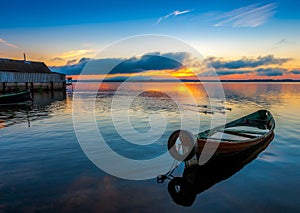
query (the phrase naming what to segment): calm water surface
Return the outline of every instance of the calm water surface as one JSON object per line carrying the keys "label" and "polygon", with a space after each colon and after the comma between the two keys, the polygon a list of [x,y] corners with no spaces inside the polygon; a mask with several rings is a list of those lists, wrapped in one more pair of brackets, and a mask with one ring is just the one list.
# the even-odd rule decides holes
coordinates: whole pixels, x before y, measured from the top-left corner
{"label": "calm water surface", "polygon": [[[217,109],[214,115],[221,118],[226,116],[229,121],[260,109],[266,109],[271,111],[276,121],[275,138],[263,152],[255,159],[229,178],[218,183],[198,195],[191,207],[185,207],[175,204],[168,192],[167,187],[168,183],[157,184],[155,178],[141,181],[125,180],[110,175],[96,167],[86,156],[77,141],[73,126],[72,115],[72,95],[58,92],[51,94],[35,94],[34,107],[0,108],[0,211],[13,212],[23,211],[28,212],[53,212],[60,211],[79,212],[86,211],[99,212],[103,211],[146,212],[162,211],[223,212],[299,212],[300,174],[300,118],[300,84],[240,83],[225,83],[223,87],[226,95],[226,106],[233,110],[219,113]],[[204,89],[197,83],[189,83],[184,86],[174,83],[130,83],[121,98],[126,100],[132,91],[141,90],[146,91],[134,99],[129,110],[131,126],[139,133],[147,133],[151,127],[149,117],[161,114],[166,118],[166,129],[161,137],[153,144],[145,146],[127,143],[117,132],[110,117],[111,109],[111,101],[120,83],[105,83],[101,88],[96,101],[95,111],[96,121],[103,136],[108,142],[111,149],[123,156],[133,159],[151,159],[161,155],[167,151],[166,144],[169,135],[175,130],[180,128],[180,110],[170,96],[178,98],[191,118],[187,125],[194,130],[197,118],[192,117],[195,113],[195,104],[185,97],[189,91],[197,98],[196,104],[205,105],[209,103]],[[198,129],[205,130],[210,127],[211,114],[204,112],[208,109],[198,108],[201,124]],[[79,92],[82,103],[91,101],[91,92],[97,85],[85,83],[85,89]],[[143,167],[128,168],[128,172],[144,173]],[[83,108],[77,115],[83,118],[89,109]],[[174,176],[182,176],[183,164],[176,171]],[[215,99],[213,104],[224,105]],[[103,160],[110,154],[104,153]],[[118,113],[125,113],[120,108]],[[135,135],[127,135],[134,139]]]}

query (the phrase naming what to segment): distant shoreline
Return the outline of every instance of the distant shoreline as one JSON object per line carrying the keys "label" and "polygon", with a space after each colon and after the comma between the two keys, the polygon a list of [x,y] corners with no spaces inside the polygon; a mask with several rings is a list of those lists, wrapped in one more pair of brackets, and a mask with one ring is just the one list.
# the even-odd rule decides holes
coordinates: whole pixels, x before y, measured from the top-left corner
{"label": "distant shoreline", "polygon": [[[172,80],[150,80],[144,81],[140,80],[128,81],[129,82],[143,82],[145,83],[150,82],[148,83],[155,82],[161,82],[163,83],[168,82],[172,83],[173,82],[192,82],[190,83],[197,82],[220,82],[224,83],[228,82],[233,83],[237,82],[238,83],[250,83],[248,82],[258,83],[262,82],[263,83],[269,83],[267,82],[274,83],[280,83],[284,82],[291,83],[295,83],[300,82],[300,80],[284,79],[277,80],[269,79],[262,79],[244,80],[222,80],[218,81],[214,80],[191,80],[184,79],[176,81]],[[90,80],[82,80],[76,81],[78,80],[72,80],[72,82],[113,82],[123,82],[126,80],[112,80],[106,79],[108,80],[102,80],[92,79]]]}

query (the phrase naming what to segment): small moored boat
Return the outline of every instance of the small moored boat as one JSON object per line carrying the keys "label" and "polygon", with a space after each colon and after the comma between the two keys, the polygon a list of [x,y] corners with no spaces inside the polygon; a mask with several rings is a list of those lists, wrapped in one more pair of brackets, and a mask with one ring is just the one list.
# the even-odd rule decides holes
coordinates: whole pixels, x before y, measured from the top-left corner
{"label": "small moored boat", "polygon": [[30,90],[26,90],[22,91],[13,93],[4,94],[0,95],[0,105],[7,105],[16,104],[25,103],[32,100],[30,92]]}
{"label": "small moored boat", "polygon": [[264,141],[271,136],[275,127],[275,121],[271,113],[266,110],[260,110],[253,113],[218,127],[204,131],[194,136],[189,132],[184,130],[178,130],[172,133],[168,141],[168,148],[170,153],[176,160],[185,161],[190,160],[194,156],[201,153],[203,151],[210,151],[211,148],[215,155],[232,153],[244,150],[254,146]]}

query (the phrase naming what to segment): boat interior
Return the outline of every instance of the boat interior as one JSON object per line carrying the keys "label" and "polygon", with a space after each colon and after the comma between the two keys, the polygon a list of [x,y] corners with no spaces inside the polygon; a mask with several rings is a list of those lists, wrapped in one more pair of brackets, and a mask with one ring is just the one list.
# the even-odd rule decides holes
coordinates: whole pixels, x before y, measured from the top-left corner
{"label": "boat interior", "polygon": [[265,129],[260,129],[256,127],[240,126],[234,126],[236,127],[231,127],[227,128],[219,129],[211,134],[208,134],[206,138],[206,139],[219,141],[221,140],[226,141],[230,141],[234,142],[235,141],[242,141],[257,138],[265,134],[271,130]]}

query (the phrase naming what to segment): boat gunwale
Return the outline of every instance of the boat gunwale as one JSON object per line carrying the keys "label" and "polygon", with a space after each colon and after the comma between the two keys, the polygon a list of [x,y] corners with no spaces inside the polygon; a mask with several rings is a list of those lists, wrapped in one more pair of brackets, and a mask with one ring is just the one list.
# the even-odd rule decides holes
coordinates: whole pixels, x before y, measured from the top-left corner
{"label": "boat gunwale", "polygon": [[33,99],[32,98],[30,90],[28,89],[29,90],[24,90],[13,93],[4,94],[0,95],[0,107],[12,106],[32,104]]}
{"label": "boat gunwale", "polygon": [[12,97],[13,96],[22,95],[28,93],[30,93],[30,90],[25,90],[21,91],[13,93],[9,93],[0,95],[0,98]]}

